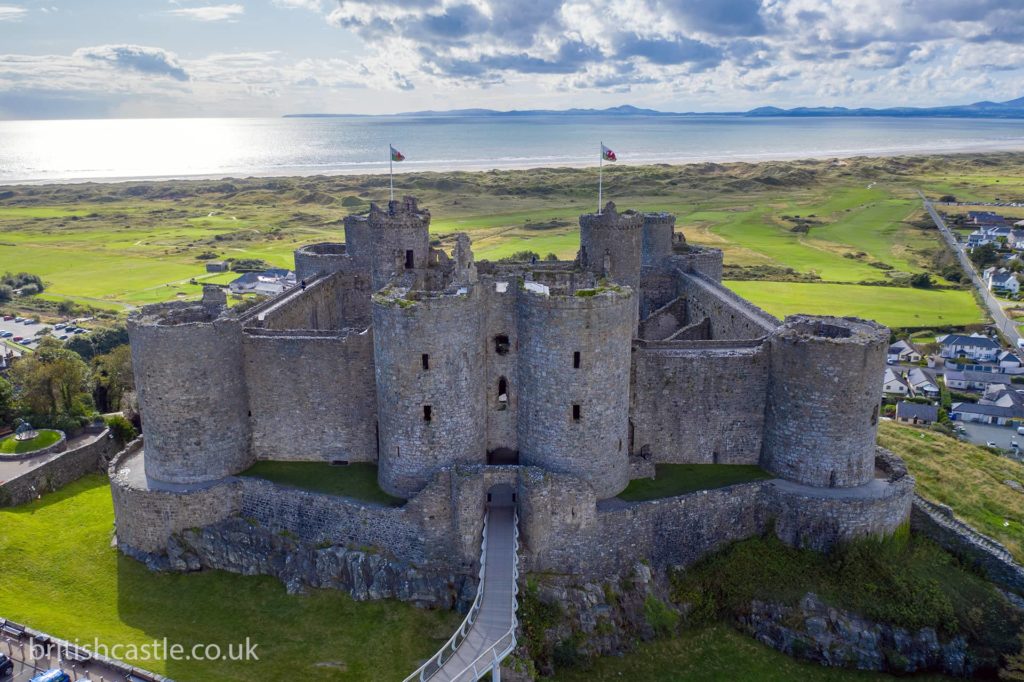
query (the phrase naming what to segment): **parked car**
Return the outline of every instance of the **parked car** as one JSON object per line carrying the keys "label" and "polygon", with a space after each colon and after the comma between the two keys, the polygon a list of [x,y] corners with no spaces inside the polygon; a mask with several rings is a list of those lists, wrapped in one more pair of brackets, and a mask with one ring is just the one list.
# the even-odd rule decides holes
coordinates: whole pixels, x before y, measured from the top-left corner
{"label": "parked car", "polygon": [[993,448],[997,447],[996,443],[992,441],[987,441],[986,444],[987,447],[991,447]]}
{"label": "parked car", "polygon": [[12,340],[15,342],[19,342],[23,341],[24,337],[20,336],[14,336]]}
{"label": "parked car", "polygon": [[1024,426],[1019,426],[1017,429],[1017,433],[1021,435],[1024,435]]}
{"label": "parked car", "polygon": [[15,317],[14,320],[15,323],[19,323],[23,322],[25,318],[21,317]]}
{"label": "parked car", "polygon": [[64,328],[68,325],[64,323],[59,323],[55,325],[54,328],[59,330]]}
{"label": "parked car", "polygon": [[5,677],[13,674],[14,662],[6,655],[0,652],[0,677]]}
{"label": "parked car", "polygon": [[14,319],[14,316],[12,315],[4,315],[3,318],[5,321],[9,321]]}
{"label": "parked car", "polygon": [[70,676],[65,672],[59,669],[52,669],[38,674],[31,678],[30,682],[71,682]]}
{"label": "parked car", "polygon": [[14,336],[13,332],[7,331],[3,331],[5,332],[0,333],[0,338],[10,338]]}
{"label": "parked car", "polygon": [[88,330],[81,328],[76,328],[74,331],[75,334],[82,334],[87,332]]}
{"label": "parked car", "polygon": [[67,340],[68,338],[69,337],[65,334],[58,336],[59,341],[60,340]]}

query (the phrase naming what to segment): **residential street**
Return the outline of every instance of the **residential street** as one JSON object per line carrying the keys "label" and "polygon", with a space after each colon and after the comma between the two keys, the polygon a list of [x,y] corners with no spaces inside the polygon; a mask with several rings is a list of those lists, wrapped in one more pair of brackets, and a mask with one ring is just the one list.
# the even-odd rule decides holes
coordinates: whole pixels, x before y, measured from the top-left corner
{"label": "residential street", "polygon": [[919,191],[923,204],[948,245],[952,249],[964,271],[969,275],[973,284],[996,326],[1012,346],[1017,348],[1021,337],[1014,322],[1008,318],[999,300],[990,293],[965,251],[963,245],[958,242],[955,236],[942,219],[928,199]]}

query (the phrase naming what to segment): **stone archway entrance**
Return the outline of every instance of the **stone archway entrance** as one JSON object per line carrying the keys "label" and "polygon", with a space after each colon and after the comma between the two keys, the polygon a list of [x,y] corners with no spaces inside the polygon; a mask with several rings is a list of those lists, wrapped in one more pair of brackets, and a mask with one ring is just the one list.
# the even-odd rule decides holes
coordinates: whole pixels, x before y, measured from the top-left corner
{"label": "stone archway entrance", "polygon": [[493,485],[487,492],[487,504],[488,508],[503,507],[516,507],[517,497],[515,490],[512,485],[505,483]]}

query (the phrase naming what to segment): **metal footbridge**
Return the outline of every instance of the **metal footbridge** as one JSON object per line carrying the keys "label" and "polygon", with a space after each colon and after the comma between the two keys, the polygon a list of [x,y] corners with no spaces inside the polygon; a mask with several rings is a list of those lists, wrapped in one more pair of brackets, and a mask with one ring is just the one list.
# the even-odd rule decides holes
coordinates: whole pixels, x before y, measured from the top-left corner
{"label": "metal footbridge", "polygon": [[518,575],[518,516],[510,495],[505,499],[489,502],[484,521],[478,591],[468,614],[456,632],[436,654],[407,678],[404,682],[474,682],[490,672],[492,682],[500,682],[500,664],[516,647]]}

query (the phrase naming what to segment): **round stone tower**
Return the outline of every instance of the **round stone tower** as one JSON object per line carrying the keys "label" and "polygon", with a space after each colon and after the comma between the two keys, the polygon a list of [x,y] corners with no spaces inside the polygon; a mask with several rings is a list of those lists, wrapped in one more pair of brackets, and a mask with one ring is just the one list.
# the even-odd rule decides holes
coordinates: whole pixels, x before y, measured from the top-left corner
{"label": "round stone tower", "polygon": [[519,396],[517,436],[521,463],[579,476],[591,484],[600,499],[613,497],[628,485],[628,424],[632,326],[631,319],[635,306],[632,289],[611,287],[558,295],[521,291],[518,302],[519,330]]}
{"label": "round stone tower", "polygon": [[[580,216],[580,264],[583,269],[629,287],[635,292],[640,291],[640,283],[644,218],[642,214],[630,210],[620,214],[616,211],[615,204],[609,201],[600,214],[585,214]],[[634,331],[639,320],[639,298],[634,296],[631,300]]]}
{"label": "round stone tower", "polygon": [[676,218],[673,214],[661,212],[662,213],[643,213],[642,240],[642,266],[656,266],[665,258],[673,254],[673,237]]}
{"label": "round stone tower", "polygon": [[132,359],[145,440],[145,470],[148,477],[164,482],[185,484],[212,481],[241,472],[252,464],[248,410],[248,396],[244,379],[241,325],[237,320],[221,317],[222,308],[218,305],[192,305],[168,304],[148,307],[129,318],[128,327]]}
{"label": "round stone tower", "polygon": [[481,306],[474,288],[467,286],[454,293],[395,290],[373,297],[373,326],[379,438],[379,483],[388,493],[408,498],[424,487],[439,468],[458,462],[486,463],[486,397],[485,346],[481,337]]}
{"label": "round stone tower", "polygon": [[348,255],[346,245],[337,243],[318,243],[301,247],[294,252],[295,270],[297,280],[307,282],[319,276],[326,275],[341,271],[352,272],[357,269],[352,257]]}
{"label": "round stone tower", "polygon": [[427,268],[429,260],[429,235],[430,213],[426,210],[420,210],[414,198],[406,197],[401,201],[390,201],[385,212],[372,203],[368,215],[354,215],[345,218],[346,245],[348,252],[362,270],[371,272],[373,290],[379,290],[396,274],[403,271]]}
{"label": "round stone tower", "polygon": [[884,369],[889,336],[888,329],[874,322],[851,318],[799,316],[787,317],[783,326],[769,338],[770,364],[765,428],[761,464],[767,470],[781,477],[798,483],[821,487],[852,487],[866,484],[874,478],[875,447],[880,398],[879,379]]}

